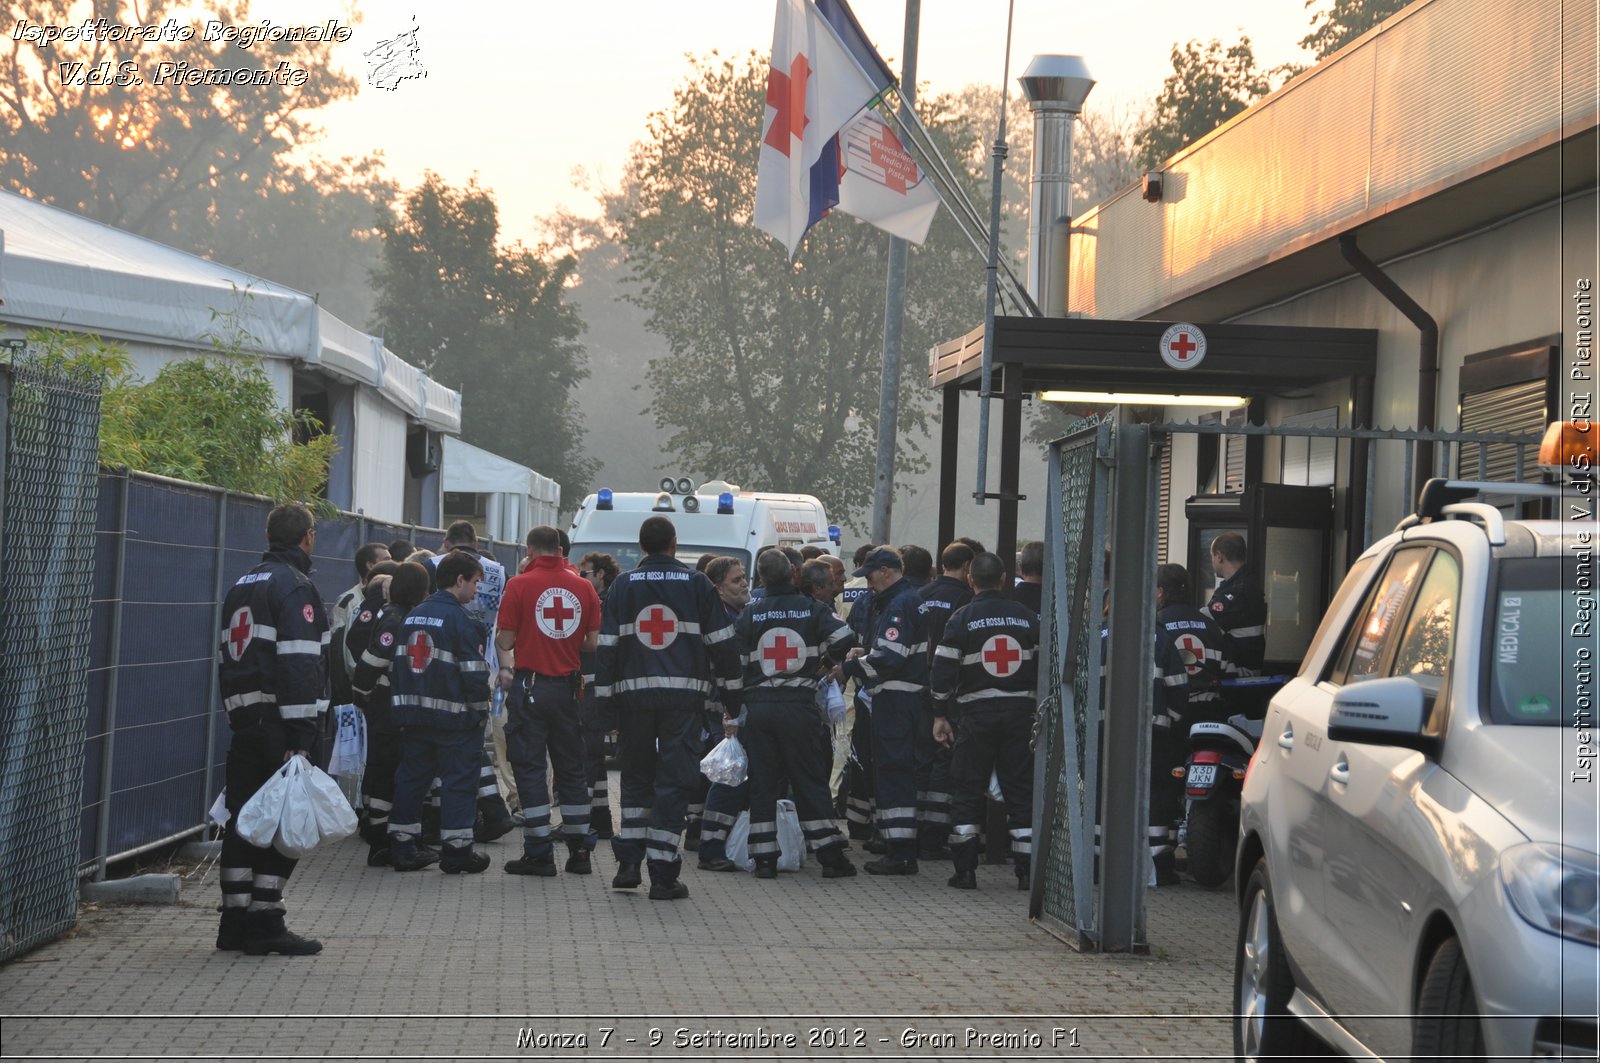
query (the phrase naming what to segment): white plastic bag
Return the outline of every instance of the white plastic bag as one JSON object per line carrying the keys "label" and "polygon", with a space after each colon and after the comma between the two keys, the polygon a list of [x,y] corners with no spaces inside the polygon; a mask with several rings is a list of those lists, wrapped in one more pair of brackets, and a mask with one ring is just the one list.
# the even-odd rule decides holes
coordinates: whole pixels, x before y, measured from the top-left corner
{"label": "white plastic bag", "polygon": [[291,777],[298,775],[303,768],[309,766],[303,757],[296,756],[282,766],[251,796],[240,810],[235,827],[236,833],[250,844],[260,848],[271,847],[277,834]]}
{"label": "white plastic bag", "polygon": [[335,708],[337,728],[327,774],[338,776],[351,776],[363,774],[367,755],[367,732],[363,713],[355,705],[342,705]]}
{"label": "white plastic bag", "polygon": [[845,719],[848,707],[841,687],[830,678],[824,678],[819,683],[815,700],[817,705],[826,715],[830,723],[836,725]]}
{"label": "white plastic bag", "polygon": [[[803,866],[805,857],[805,839],[793,801],[781,799],[776,802],[777,833],[780,852],[777,864],[778,871],[797,871]],[[725,841],[725,856],[741,870],[749,872],[754,870],[755,862],[749,851],[750,818],[748,811],[740,812]]]}
{"label": "white plastic bag", "polygon": [[998,802],[1003,802],[1004,798],[1003,793],[998,777],[997,772],[992,772],[987,791],[988,797],[992,800]]}
{"label": "white plastic bag", "polygon": [[226,790],[219,792],[208,813],[208,817],[217,827],[224,827],[231,816],[226,806]]}
{"label": "white plastic bag", "polygon": [[735,787],[746,780],[748,767],[748,758],[742,744],[735,736],[722,740],[700,763],[701,771],[710,782]]}
{"label": "white plastic bag", "polygon": [[322,842],[337,840],[354,833],[358,826],[357,817],[338,784],[326,773],[297,756],[290,761],[299,760],[304,766],[299,773],[291,777],[285,799],[278,832],[272,844],[278,851],[292,858],[301,858]]}

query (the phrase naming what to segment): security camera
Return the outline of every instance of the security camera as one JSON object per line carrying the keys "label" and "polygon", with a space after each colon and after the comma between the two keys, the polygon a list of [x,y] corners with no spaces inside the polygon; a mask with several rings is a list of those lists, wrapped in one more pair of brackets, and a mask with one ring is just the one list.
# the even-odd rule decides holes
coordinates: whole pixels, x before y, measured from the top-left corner
{"label": "security camera", "polygon": [[1143,174],[1142,187],[1142,198],[1149,202],[1159,202],[1163,196],[1163,174],[1159,171],[1150,171]]}

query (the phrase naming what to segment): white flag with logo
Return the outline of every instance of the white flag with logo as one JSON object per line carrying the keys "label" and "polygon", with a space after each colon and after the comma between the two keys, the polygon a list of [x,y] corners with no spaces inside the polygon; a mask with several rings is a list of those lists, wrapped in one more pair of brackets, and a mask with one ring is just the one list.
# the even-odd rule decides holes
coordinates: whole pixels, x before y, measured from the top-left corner
{"label": "white flag with logo", "polygon": [[891,234],[919,245],[925,241],[941,200],[928,177],[920,168],[887,123],[871,110],[863,110],[839,133],[841,174],[838,209]]}

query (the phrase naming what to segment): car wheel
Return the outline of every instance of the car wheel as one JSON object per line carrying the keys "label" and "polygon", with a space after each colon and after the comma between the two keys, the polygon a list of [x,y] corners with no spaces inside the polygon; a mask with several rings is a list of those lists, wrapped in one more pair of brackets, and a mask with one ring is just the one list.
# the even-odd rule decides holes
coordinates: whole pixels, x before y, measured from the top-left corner
{"label": "car wheel", "polygon": [[1187,842],[1188,872],[1197,883],[1208,888],[1220,887],[1230,877],[1237,845],[1238,807],[1229,800],[1207,800],[1192,803],[1188,816]]}
{"label": "car wheel", "polygon": [[1482,1057],[1485,1051],[1477,1003],[1468,966],[1457,938],[1448,938],[1436,950],[1428,966],[1417,1000],[1413,1054],[1442,1058]]}
{"label": "car wheel", "polygon": [[1318,1054],[1322,1046],[1286,1008],[1295,988],[1279,934],[1265,858],[1254,865],[1243,894],[1234,968],[1234,1050],[1236,1058],[1245,1063]]}

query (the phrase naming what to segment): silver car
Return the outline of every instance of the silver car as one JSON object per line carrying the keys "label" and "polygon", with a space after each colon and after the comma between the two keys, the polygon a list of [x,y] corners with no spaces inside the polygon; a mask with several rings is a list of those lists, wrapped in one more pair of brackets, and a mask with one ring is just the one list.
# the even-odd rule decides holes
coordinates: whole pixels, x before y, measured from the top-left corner
{"label": "silver car", "polygon": [[1310,1034],[1357,1058],[1596,1058],[1596,1016],[1600,1003],[1600,861],[1594,693],[1597,528],[1593,520],[1511,521],[1486,504],[1468,501],[1469,485],[1452,484],[1424,496],[1423,512],[1365,553],[1350,571],[1320,626],[1298,676],[1275,695],[1244,784],[1237,869],[1240,916],[1234,983],[1236,1056],[1248,1060],[1316,1053]]}

